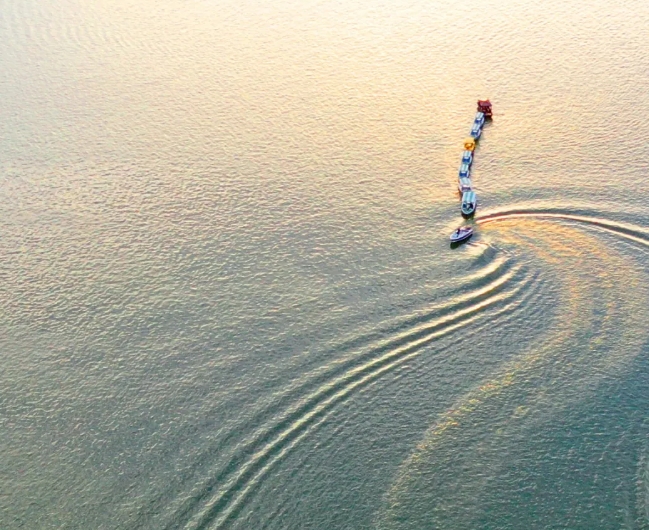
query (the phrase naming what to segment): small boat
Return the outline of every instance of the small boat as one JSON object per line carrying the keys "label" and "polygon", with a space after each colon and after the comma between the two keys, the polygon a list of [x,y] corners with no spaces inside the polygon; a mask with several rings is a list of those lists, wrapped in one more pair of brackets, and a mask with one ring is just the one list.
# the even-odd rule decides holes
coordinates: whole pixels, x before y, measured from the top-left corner
{"label": "small boat", "polygon": [[464,140],[463,146],[464,144],[464,149],[470,151],[474,151],[474,150],[476,146],[475,138],[471,137],[469,137]]}
{"label": "small boat", "polygon": [[481,136],[482,126],[479,124],[474,123],[474,124],[471,130],[470,135],[472,138],[477,139]]}
{"label": "small boat", "polygon": [[477,105],[477,110],[480,112],[484,113],[486,119],[487,118],[491,118],[492,116],[492,106],[491,102],[487,99],[488,100],[478,100]]}
{"label": "small boat", "polygon": [[458,181],[458,188],[461,194],[462,193],[473,190],[472,189],[472,183],[470,179],[465,177],[463,178],[459,178]]}
{"label": "small boat", "polygon": [[462,160],[462,164],[464,164],[471,165],[473,160],[473,155],[472,151],[466,150],[464,152],[463,150]]}
{"label": "small boat", "polygon": [[457,243],[468,239],[472,236],[473,232],[473,227],[459,227],[451,234],[450,239],[451,243]]}
{"label": "small boat", "polygon": [[475,191],[468,191],[463,193],[461,207],[461,211],[463,215],[467,216],[471,215],[475,212],[477,204],[477,197]]}
{"label": "small boat", "polygon": [[485,117],[484,113],[480,112],[477,112],[475,116],[474,123],[475,124],[479,124],[481,128],[484,125],[485,121]]}
{"label": "small boat", "polygon": [[469,178],[470,176],[470,168],[468,164],[463,163],[460,167],[459,172],[459,178]]}

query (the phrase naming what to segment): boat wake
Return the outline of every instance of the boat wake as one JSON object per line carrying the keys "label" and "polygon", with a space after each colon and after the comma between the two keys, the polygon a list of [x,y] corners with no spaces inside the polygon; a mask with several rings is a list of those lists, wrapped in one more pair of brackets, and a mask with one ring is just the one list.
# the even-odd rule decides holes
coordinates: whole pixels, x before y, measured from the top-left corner
{"label": "boat wake", "polygon": [[[541,479],[526,474],[538,464],[532,439],[554,429],[554,422],[577,404],[596,395],[600,383],[623,372],[642,350],[647,338],[644,324],[649,316],[644,300],[646,277],[644,268],[628,256],[629,247],[603,246],[600,234],[631,245],[631,252],[642,255],[649,246],[649,231],[635,224],[609,220],[599,215],[563,208],[540,207],[489,212],[476,219],[486,241],[493,240],[521,255],[527,253],[538,268],[550,270],[561,286],[550,336],[522,345],[514,358],[505,362],[437,419],[401,466],[385,498],[374,525],[379,529],[480,527],[488,512],[490,521],[498,521],[499,528],[519,528],[531,523],[515,516],[520,512],[493,492],[518,491],[536,487]],[[564,497],[554,491],[555,497],[545,500],[536,524],[545,527],[557,526],[552,514],[560,513]],[[641,460],[638,484],[638,512],[646,512],[646,463]],[[516,498],[518,493],[502,497]]]}
{"label": "boat wake", "polygon": [[649,246],[649,231],[639,226],[627,223],[611,221],[596,215],[586,215],[574,213],[569,210],[560,208],[528,208],[524,209],[513,209],[488,213],[476,219],[476,225],[486,225],[490,223],[515,220],[533,219],[565,221],[585,224],[614,234],[644,246]]}
{"label": "boat wake", "polygon": [[545,281],[541,272],[533,272],[504,254],[485,247],[480,250],[482,266],[456,282],[453,287],[456,296],[446,301],[432,304],[405,317],[400,317],[369,334],[350,337],[333,346],[331,352],[323,354],[323,359],[334,359],[314,369],[285,387],[274,399],[248,418],[244,430],[249,434],[230,433],[196,459],[193,466],[180,475],[170,489],[184,492],[175,503],[168,504],[166,495],[152,501],[139,518],[143,522],[152,511],[165,513],[166,528],[222,528],[238,519],[266,475],[276,468],[298,445],[311,438],[336,409],[355,396],[389,375],[393,375],[423,354],[439,361],[457,354],[463,343],[468,343],[488,327],[505,326],[523,312],[533,313],[539,298],[543,295]]}
{"label": "boat wake", "polygon": [[282,515],[296,510],[290,487],[286,492],[272,491],[273,507],[258,509],[270,481],[289,466],[294,481],[308,471],[309,447],[314,444],[333,452],[359,420],[358,402],[373,403],[388,386],[405,379],[415,363],[421,369],[407,380],[425,382],[449,364],[461,363],[467,371],[473,343],[489,334],[500,345],[492,352],[475,352],[475,374],[465,379],[481,382],[458,393],[456,402],[438,416],[398,469],[374,522],[381,529],[432,527],[448,528],[477,526],[495,482],[510,474],[512,462],[525,460],[522,441],[545,428],[567,408],[593,394],[601,380],[624,369],[640,350],[645,337],[641,327],[648,315],[639,297],[619,294],[643,289],[642,272],[630,260],[609,249],[603,249],[600,233],[640,248],[649,247],[649,233],[639,226],[580,211],[539,207],[487,213],[475,220],[482,236],[465,250],[475,266],[445,283],[447,290],[429,303],[362,333],[343,338],[319,354],[318,362],[253,410],[239,427],[222,434],[171,481],[168,491],[149,502],[134,524],[150,523],[152,513],[158,514],[159,528],[244,528],[254,520],[268,527],[281,528]]}

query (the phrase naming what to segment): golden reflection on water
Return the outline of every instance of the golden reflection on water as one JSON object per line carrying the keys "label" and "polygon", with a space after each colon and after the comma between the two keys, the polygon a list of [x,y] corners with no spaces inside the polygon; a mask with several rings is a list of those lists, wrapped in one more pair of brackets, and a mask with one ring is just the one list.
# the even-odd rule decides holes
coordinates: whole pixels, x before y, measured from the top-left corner
{"label": "golden reflection on water", "polygon": [[[415,290],[424,281],[452,287],[442,262],[463,254],[467,261],[487,261],[488,243],[528,263],[554,272],[561,297],[544,302],[556,310],[543,338],[482,380],[433,426],[401,469],[387,503],[413,493],[412,474],[430,466],[438,448],[462,438],[457,448],[471,450],[476,416],[503,401],[507,412],[492,418],[485,441],[497,450],[510,430],[545,418],[538,404],[545,400],[553,411],[578,398],[578,389],[620,368],[636,353],[646,310],[633,291],[641,287],[639,272],[592,236],[561,221],[520,220],[489,223],[457,254],[430,255],[429,247],[404,259],[397,255],[448,234],[458,223],[456,170],[478,97],[492,98],[496,112],[477,149],[473,178],[482,208],[519,206],[538,190],[551,190],[549,202],[612,204],[607,214],[632,211],[608,191],[627,191],[633,176],[638,211],[648,182],[628,169],[646,168],[646,154],[637,138],[647,138],[647,123],[639,109],[646,108],[648,1],[540,2],[533,0],[480,0],[469,6],[455,2],[282,0],[277,2],[108,0],[93,2],[24,0],[3,3],[0,37],[8,52],[2,55],[0,146],[4,177],[2,250],[10,259],[2,329],[16,344],[4,384],[22,407],[26,388],[35,390],[23,416],[25,437],[11,440],[8,453],[20,446],[33,477],[18,477],[7,513],[26,527],[42,527],[58,517],[62,526],[133,527],[131,513],[142,510],[141,526],[179,527],[166,500],[210,504],[215,492],[191,495],[197,481],[169,485],[168,469],[196,466],[209,475],[222,465],[238,473],[245,465],[225,457],[257,427],[229,422],[233,403],[259,391],[259,407],[275,392],[311,376],[295,359],[311,358],[322,370],[346,359],[316,355],[326,328],[356,337],[355,321],[380,330],[382,321],[365,310],[400,298],[401,292],[375,289],[380,270],[424,271],[399,284]],[[324,526],[330,509],[382,490],[385,473],[357,488],[346,481],[350,462],[361,462],[364,445],[349,446],[328,500],[319,496],[308,521],[295,514],[287,525]],[[301,480],[287,468],[272,474],[267,501],[274,506],[295,490],[317,492],[327,484],[324,466]],[[42,340],[104,370],[89,379],[87,370],[45,371],[34,343]],[[71,410],[86,410],[96,428],[83,441],[71,433],[78,420],[39,422],[48,403],[58,403],[62,395]],[[174,443],[207,418],[225,421],[216,434],[210,423],[194,437],[195,451],[186,456]],[[77,456],[63,464],[43,452],[54,429],[62,433],[57,443]],[[254,509],[256,526],[242,515],[238,528],[282,524],[265,509]],[[332,314],[355,315],[347,328],[320,317],[312,299]],[[132,426],[152,412],[145,441],[135,444]],[[489,301],[456,326],[494,316]],[[121,473],[121,456],[132,450],[133,474]],[[224,435],[227,451],[215,451],[205,440]],[[390,308],[406,319],[414,308],[407,303]],[[132,352],[131,377],[124,383],[124,362]],[[390,444],[390,461],[402,458],[399,444]],[[368,515],[361,515],[345,525],[364,528]],[[323,449],[319,439],[310,439],[314,455]],[[311,249],[326,247],[317,265]],[[103,396],[134,396],[114,404]],[[528,389],[530,379],[544,380],[538,389]],[[297,338],[284,355],[287,334]],[[152,385],[153,376],[175,391]],[[400,230],[382,219],[398,219]],[[469,272],[463,281],[481,280]]]}

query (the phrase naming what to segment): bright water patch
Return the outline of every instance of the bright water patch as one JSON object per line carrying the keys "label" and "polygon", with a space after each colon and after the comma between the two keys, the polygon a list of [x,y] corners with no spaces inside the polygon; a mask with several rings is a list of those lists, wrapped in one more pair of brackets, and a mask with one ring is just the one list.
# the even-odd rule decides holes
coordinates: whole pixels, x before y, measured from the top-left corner
{"label": "bright water patch", "polygon": [[[454,528],[647,528],[647,295],[649,123],[643,116],[649,102],[648,3],[637,0],[616,4],[481,0],[469,9],[455,2],[317,2],[285,0],[266,5],[226,1],[3,2],[0,15],[0,312],[1,528]],[[456,181],[462,139],[467,136],[478,96],[493,99],[495,116],[480,140],[471,174],[480,200],[472,241],[452,251],[447,236],[460,222]]]}

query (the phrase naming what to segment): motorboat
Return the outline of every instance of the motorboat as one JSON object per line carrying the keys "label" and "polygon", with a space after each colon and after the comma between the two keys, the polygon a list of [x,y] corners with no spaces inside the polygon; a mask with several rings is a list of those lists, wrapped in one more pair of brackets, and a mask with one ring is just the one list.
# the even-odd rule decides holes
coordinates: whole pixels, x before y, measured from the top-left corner
{"label": "motorboat", "polygon": [[467,240],[472,236],[473,232],[473,228],[466,226],[464,227],[459,227],[451,234],[450,239],[451,243],[456,243]]}
{"label": "motorboat", "polygon": [[473,190],[472,189],[472,183],[470,179],[465,177],[463,178],[459,178],[458,181],[458,188],[461,194],[462,193]]}
{"label": "motorboat", "polygon": [[485,121],[485,116],[483,112],[477,112],[475,116],[474,123],[474,124],[478,124],[482,127],[484,125]]}
{"label": "motorboat", "polygon": [[459,178],[469,178],[470,176],[470,168],[468,164],[463,163],[460,167],[459,172]]}
{"label": "motorboat", "polygon": [[468,150],[464,150],[462,156],[462,164],[466,164],[470,166],[472,164],[473,158],[473,152]]}
{"label": "motorboat", "polygon": [[471,215],[475,212],[477,205],[477,197],[475,191],[465,191],[462,196],[461,211],[463,215],[467,216]]}
{"label": "motorboat", "polygon": [[471,130],[470,135],[472,138],[477,139],[480,137],[482,130],[482,125],[475,123],[474,123]]}

